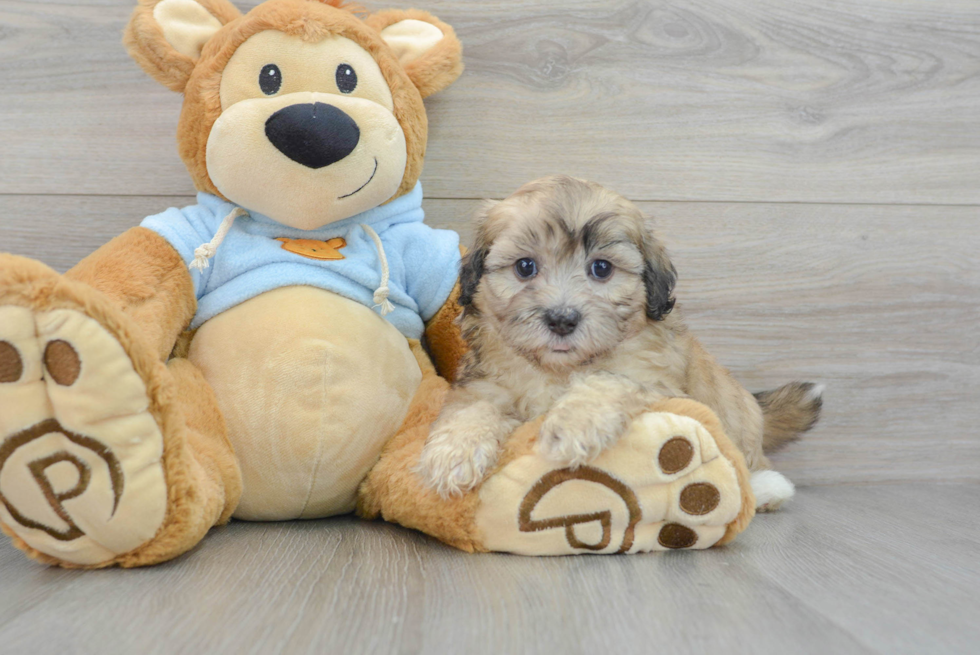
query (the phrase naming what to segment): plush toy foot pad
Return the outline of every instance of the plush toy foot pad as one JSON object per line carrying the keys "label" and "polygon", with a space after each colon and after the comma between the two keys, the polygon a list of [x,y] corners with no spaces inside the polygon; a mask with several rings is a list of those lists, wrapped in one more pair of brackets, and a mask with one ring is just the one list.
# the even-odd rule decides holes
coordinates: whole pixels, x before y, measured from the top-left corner
{"label": "plush toy foot pad", "polygon": [[162,462],[163,436],[150,410],[147,388],[119,340],[104,326],[79,310],[60,308],[42,311],[16,305],[0,305],[0,516],[4,529],[41,553],[70,564],[95,565],[131,551],[154,537],[164,520],[167,507],[167,488]]}
{"label": "plush toy foot pad", "polygon": [[722,454],[714,437],[701,422],[687,415],[653,411],[638,417],[623,438],[589,465],[575,469],[559,468],[533,451],[507,463],[483,484],[475,520],[487,549],[529,555],[558,555],[584,553],[632,553],[683,548],[702,549],[716,545],[726,534],[728,528],[744,511],[743,490],[734,464]]}

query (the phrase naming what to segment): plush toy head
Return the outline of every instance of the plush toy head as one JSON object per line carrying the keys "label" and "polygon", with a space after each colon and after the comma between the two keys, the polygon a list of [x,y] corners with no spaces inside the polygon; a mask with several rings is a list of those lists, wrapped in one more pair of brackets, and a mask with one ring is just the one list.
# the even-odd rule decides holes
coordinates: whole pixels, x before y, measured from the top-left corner
{"label": "plush toy head", "polygon": [[450,26],[421,11],[386,11],[360,18],[364,11],[336,0],[269,0],[243,15],[226,0],[140,0],[123,39],[131,54],[152,77],[185,96],[178,132],[179,151],[197,187],[295,228],[314,229],[370,209],[411,190],[420,176],[425,149],[427,124],[422,98],[449,86],[462,72],[461,45]]}

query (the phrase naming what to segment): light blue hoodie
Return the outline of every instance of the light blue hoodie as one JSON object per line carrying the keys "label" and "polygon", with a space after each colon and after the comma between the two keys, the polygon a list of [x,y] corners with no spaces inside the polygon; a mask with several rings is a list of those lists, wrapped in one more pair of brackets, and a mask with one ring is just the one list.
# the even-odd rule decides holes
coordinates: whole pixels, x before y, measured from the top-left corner
{"label": "light blue hoodie", "polygon": [[[253,211],[236,219],[205,270],[191,270],[199,307],[190,327],[195,328],[214,316],[264,292],[290,285],[308,285],[328,290],[369,307],[375,307],[374,294],[381,284],[382,269],[377,245],[360,224],[369,225],[380,237],[390,272],[388,298],[395,308],[384,317],[408,338],[421,338],[425,324],[446,302],[457,280],[460,258],[458,233],[435,229],[423,224],[422,187],[418,183],[409,194],[350,218],[311,231],[287,227]],[[198,193],[198,204],[180,209],[172,208],[143,220],[141,225],[161,235],[177,250],[188,265],[195,259],[195,249],[214,238],[223,219],[237,207],[211,194]],[[279,238],[325,241],[339,237],[347,242],[339,250],[343,260],[317,260],[286,250]]]}

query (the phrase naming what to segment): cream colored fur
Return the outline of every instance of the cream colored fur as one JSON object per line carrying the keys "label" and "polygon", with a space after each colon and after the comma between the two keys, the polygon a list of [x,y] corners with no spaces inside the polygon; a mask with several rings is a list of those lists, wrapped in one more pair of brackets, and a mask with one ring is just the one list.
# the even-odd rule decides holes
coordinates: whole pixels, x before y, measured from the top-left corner
{"label": "cream colored fur", "polygon": [[[555,555],[589,553],[631,553],[668,548],[703,548],[728,544],[752,521],[755,504],[744,459],[726,436],[716,416],[706,406],[688,399],[671,398],[652,405],[631,423],[624,437],[600,455],[591,465],[572,471],[542,457],[535,447],[544,416],[520,425],[505,442],[487,479],[472,490],[445,498],[427,486],[415,472],[431,424],[438,415],[448,384],[437,377],[423,354],[419,359],[424,379],[400,432],[389,444],[361,488],[357,512],[368,518],[378,517],[420,530],[468,552],[494,550],[532,555]],[[661,457],[666,446],[680,439],[691,445],[688,456],[675,459]],[[691,494],[700,488],[716,495],[691,504]]]}
{"label": "cream colored fur", "polygon": [[[380,205],[396,195],[405,173],[407,154],[405,135],[395,115],[391,90],[374,58],[361,46],[345,36],[328,36],[314,43],[273,29],[257,33],[239,47],[226,66],[220,82],[221,114],[212,127],[207,144],[207,167],[211,178],[221,194],[250,209],[275,218],[279,223],[305,230],[312,230]],[[275,112],[292,105],[317,103],[330,105],[343,111],[361,127],[357,148],[340,161],[318,169],[303,166],[283,156],[266,137],[266,123]],[[266,64],[276,64],[283,83],[275,95],[265,96],[256,79]],[[356,72],[357,86],[349,95],[339,92],[334,73],[341,64],[351,65]]]}
{"label": "cream colored fur", "polygon": [[435,48],[444,37],[443,32],[436,26],[431,23],[415,19],[406,19],[388,26],[381,30],[381,36],[391,48],[399,62],[405,65],[420,59]]}
{"label": "cream colored fur", "polygon": [[162,0],[153,9],[153,17],[159,25],[167,42],[179,53],[194,60],[199,58],[204,45],[222,26],[221,22],[213,16],[200,4],[194,0]]}
{"label": "cream colored fur", "polygon": [[197,331],[188,356],[215,390],[242,473],[245,489],[234,516],[250,520],[278,520],[290,518],[315,518],[353,511],[358,486],[376,460],[384,443],[395,434],[419,385],[422,374],[405,338],[376,312],[356,302],[314,287],[296,286],[268,292],[214,317]]}

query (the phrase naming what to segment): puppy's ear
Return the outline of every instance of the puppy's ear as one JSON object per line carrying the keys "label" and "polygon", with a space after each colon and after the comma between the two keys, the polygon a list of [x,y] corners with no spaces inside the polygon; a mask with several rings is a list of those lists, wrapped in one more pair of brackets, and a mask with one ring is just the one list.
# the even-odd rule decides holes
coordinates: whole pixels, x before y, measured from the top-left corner
{"label": "puppy's ear", "polygon": [[653,233],[651,220],[647,219],[644,234],[644,266],[643,279],[646,291],[646,313],[649,319],[660,321],[674,308],[675,300],[672,296],[677,277],[676,270],[668,257],[664,247]]}
{"label": "puppy's ear", "polygon": [[240,12],[226,0],[140,0],[125,30],[123,40],[130,54],[150,76],[174,91],[182,93],[206,43],[227,23],[241,16]]}
{"label": "puppy's ear", "polygon": [[488,247],[476,247],[469,251],[462,260],[460,268],[460,294],[458,300],[459,305],[464,306],[471,305],[484,271],[484,264],[488,251]]}
{"label": "puppy's ear", "polygon": [[449,86],[459,77],[463,69],[461,44],[452,27],[426,12],[418,10],[387,10],[369,16],[364,21],[379,31],[382,38],[390,47],[423,98],[427,97]]}
{"label": "puppy's ear", "polygon": [[474,220],[476,232],[474,247],[462,259],[460,270],[460,295],[458,301],[461,306],[470,306],[484,272],[485,261],[490,249],[492,239],[488,233],[487,226],[490,212],[497,203],[493,201],[485,201]]}

